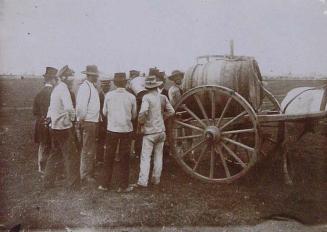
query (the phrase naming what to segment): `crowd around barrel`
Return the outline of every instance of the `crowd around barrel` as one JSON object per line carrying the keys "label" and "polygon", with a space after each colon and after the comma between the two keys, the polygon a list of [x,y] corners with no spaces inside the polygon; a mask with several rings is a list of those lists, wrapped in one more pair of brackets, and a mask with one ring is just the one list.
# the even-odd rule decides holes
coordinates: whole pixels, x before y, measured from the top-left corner
{"label": "crowd around barrel", "polygon": [[[96,65],[88,65],[82,73],[85,77],[78,87],[77,91],[73,91],[73,84],[76,79],[74,70],[66,65],[59,70],[53,67],[47,67],[43,76],[44,80],[44,86],[34,98],[33,111],[35,118],[35,127],[34,140],[38,147],[37,152],[38,171],[42,175],[44,191],[57,186],[58,177],[64,174],[65,180],[64,188],[71,191],[78,191],[85,188],[93,188],[102,191],[116,191],[120,193],[126,193],[138,189],[144,189],[151,185],[160,186],[160,181],[163,165],[163,155],[167,145],[167,129],[169,120],[175,115],[174,105],[178,102],[182,94],[181,86],[184,76],[183,72],[176,70],[169,75],[157,68],[150,68],[147,74],[141,72],[137,70],[131,70],[127,73],[123,72],[115,73],[112,78],[100,78],[102,74]],[[133,158],[139,161],[139,174],[136,183],[130,183],[130,162]],[[113,168],[117,165],[119,175],[115,177],[118,181],[118,186],[114,189],[113,180]],[[96,169],[99,165],[103,166],[100,175],[95,176]],[[172,84],[167,89],[166,80]],[[154,170],[150,171],[152,165]]]}

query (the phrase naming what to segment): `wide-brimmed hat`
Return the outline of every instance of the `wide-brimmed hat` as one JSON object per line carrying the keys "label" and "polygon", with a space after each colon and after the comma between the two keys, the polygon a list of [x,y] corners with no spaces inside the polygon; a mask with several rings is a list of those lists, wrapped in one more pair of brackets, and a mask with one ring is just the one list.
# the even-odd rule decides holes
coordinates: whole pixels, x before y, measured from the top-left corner
{"label": "wide-brimmed hat", "polygon": [[145,88],[147,89],[151,89],[156,88],[163,84],[163,82],[161,81],[157,81],[157,77],[153,75],[154,76],[149,76],[145,78]]}
{"label": "wide-brimmed hat", "polygon": [[115,72],[113,81],[116,82],[125,82],[127,81],[126,74],[126,73],[120,72],[122,73],[116,73]]}
{"label": "wide-brimmed hat", "polygon": [[73,74],[75,72],[73,70],[68,67],[68,65],[66,65],[62,67],[58,72],[57,76],[60,77],[64,76],[67,72],[69,72]]}
{"label": "wide-brimmed hat", "polygon": [[173,81],[180,79],[181,81],[184,77],[184,73],[178,70],[174,70],[170,76],[168,78]]}
{"label": "wide-brimmed hat", "polygon": [[136,70],[130,70],[129,73],[130,77],[133,76],[139,76],[140,75],[140,71]]}
{"label": "wide-brimmed hat", "polygon": [[58,77],[57,76],[57,74],[58,70],[56,68],[50,67],[46,67],[46,71],[44,75],[43,73],[43,77],[47,79],[54,78]]}
{"label": "wide-brimmed hat", "polygon": [[99,76],[99,74],[98,67],[95,65],[87,65],[86,68],[86,70],[81,72],[83,74],[90,75]]}

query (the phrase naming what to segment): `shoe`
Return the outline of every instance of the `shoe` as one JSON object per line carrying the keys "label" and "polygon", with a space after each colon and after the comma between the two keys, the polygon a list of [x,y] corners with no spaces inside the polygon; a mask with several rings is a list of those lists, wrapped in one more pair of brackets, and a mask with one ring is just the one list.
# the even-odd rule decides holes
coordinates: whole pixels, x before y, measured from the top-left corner
{"label": "shoe", "polygon": [[130,187],[132,187],[134,190],[134,188],[137,189],[146,189],[147,187],[148,186],[137,184],[139,183],[134,183],[136,184],[131,184]]}
{"label": "shoe", "polygon": [[98,188],[98,190],[103,191],[107,191],[110,189],[101,185],[99,185]]}
{"label": "shoe", "polygon": [[135,189],[131,186],[128,187],[122,190],[123,193],[128,193],[133,191]]}

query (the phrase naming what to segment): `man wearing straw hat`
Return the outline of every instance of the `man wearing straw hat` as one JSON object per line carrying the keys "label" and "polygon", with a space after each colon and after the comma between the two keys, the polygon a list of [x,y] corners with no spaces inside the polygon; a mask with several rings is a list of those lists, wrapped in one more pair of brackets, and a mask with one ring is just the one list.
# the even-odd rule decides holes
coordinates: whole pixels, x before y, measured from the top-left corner
{"label": "man wearing straw hat", "polygon": [[120,166],[120,176],[118,192],[128,192],[133,189],[129,186],[129,157],[132,137],[133,127],[132,121],[136,118],[137,114],[136,103],[136,99],[134,95],[128,92],[125,88],[127,83],[126,74],[124,73],[115,73],[114,78],[114,83],[117,89],[106,94],[103,109],[103,113],[107,118],[107,144],[106,142],[107,149],[105,157],[105,171],[102,184],[98,188],[101,190],[108,190],[111,186],[111,182],[116,149],[119,142],[119,155],[121,159],[119,164]]}
{"label": "man wearing straw hat", "polygon": [[[145,87],[148,91],[148,93],[144,95],[142,102],[141,108],[139,114],[138,120],[142,127],[144,135],[143,140],[141,157],[139,178],[136,187],[148,187],[148,181],[150,168],[150,164],[152,153],[154,153],[153,169],[151,181],[153,184],[158,185],[160,182],[162,168],[163,150],[164,142],[166,138],[164,121],[163,114],[163,110],[167,118],[172,116],[175,112],[172,106],[169,102],[168,99],[159,93],[158,88],[164,83],[161,81],[157,81],[156,76],[150,76],[146,78],[145,83]],[[162,98],[163,96],[166,100],[163,105]]]}
{"label": "man wearing straw hat", "polygon": [[75,119],[75,112],[69,90],[67,84],[70,80],[69,77],[73,75],[73,72],[67,70],[68,66],[62,69],[58,72],[58,76],[61,76],[57,80],[56,84],[51,94],[50,100],[50,104],[47,116],[51,122],[52,150],[47,162],[45,170],[44,183],[44,188],[49,188],[54,187],[54,183],[57,171],[58,162],[61,155],[64,159],[64,166],[65,164],[67,182],[69,188],[74,189],[78,188],[80,183],[79,172],[78,173],[79,163],[77,149],[74,139],[73,132],[73,122]]}
{"label": "man wearing straw hat", "polygon": [[181,84],[184,77],[184,73],[178,70],[174,70],[176,71],[173,71],[171,76],[167,77],[174,83],[169,89],[168,92],[168,96],[171,103],[174,106],[181,97],[182,93],[183,93],[181,88],[180,87]]}
{"label": "man wearing straw hat", "polygon": [[50,103],[50,97],[53,87],[56,83],[56,79],[57,69],[50,67],[46,67],[46,73],[43,75],[45,84],[41,91],[38,93],[34,99],[33,106],[33,114],[36,118],[34,140],[38,145],[38,171],[42,173],[44,172],[46,161],[50,152],[51,142],[49,126],[46,122],[46,118],[48,110]]}
{"label": "man wearing straw hat", "polygon": [[82,145],[81,154],[80,173],[82,182],[87,185],[91,185],[95,186],[96,182],[94,178],[94,168],[96,152],[96,147],[97,128],[100,117],[100,104],[99,93],[95,85],[98,79],[99,75],[98,69],[96,65],[88,65],[82,73],[86,75],[86,79],[80,86],[77,94],[76,105],[76,114],[82,133]]}

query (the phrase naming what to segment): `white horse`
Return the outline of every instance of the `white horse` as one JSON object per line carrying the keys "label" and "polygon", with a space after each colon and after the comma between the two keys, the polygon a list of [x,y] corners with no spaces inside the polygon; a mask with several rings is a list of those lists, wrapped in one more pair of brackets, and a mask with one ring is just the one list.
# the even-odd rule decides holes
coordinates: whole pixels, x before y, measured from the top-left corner
{"label": "white horse", "polygon": [[[293,89],[288,92],[286,96],[281,103],[281,108],[282,112],[286,115],[292,115],[296,114],[305,115],[309,115],[314,113],[318,113],[323,111],[327,111],[327,103],[326,105],[327,97],[327,86],[323,86],[321,87],[302,87]],[[288,168],[289,161],[288,152],[287,148],[289,144],[293,144],[299,140],[305,133],[310,132],[314,132],[315,126],[317,124],[317,120],[310,120],[303,118],[305,119],[295,122],[286,122],[282,123],[282,128],[283,132],[281,141],[283,141],[281,150],[283,159],[283,171],[286,183],[288,184],[292,184],[292,180],[289,175]]]}

